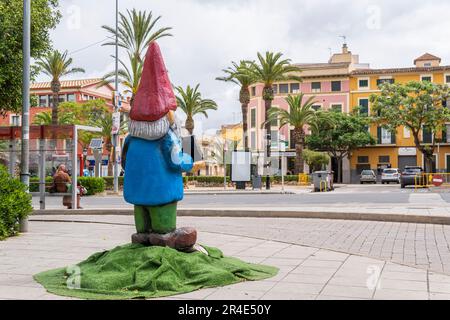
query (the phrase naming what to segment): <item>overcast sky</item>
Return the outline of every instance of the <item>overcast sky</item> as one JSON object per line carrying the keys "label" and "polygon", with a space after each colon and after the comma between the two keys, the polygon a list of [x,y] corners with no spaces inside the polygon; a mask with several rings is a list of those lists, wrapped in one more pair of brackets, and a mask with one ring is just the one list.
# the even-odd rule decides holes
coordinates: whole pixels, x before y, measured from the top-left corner
{"label": "overcast sky", "polygon": [[[208,121],[200,117],[195,120],[199,130],[218,128],[223,124],[239,122],[241,118],[238,97],[238,90],[235,86],[214,80],[232,60],[254,59],[258,51],[281,51],[294,62],[327,62],[331,52],[339,52],[343,41],[339,36],[345,35],[351,52],[360,55],[360,62],[369,63],[374,67],[412,66],[413,59],[426,52],[440,56],[445,64],[450,64],[450,0],[384,0],[378,1],[356,0],[181,0],[119,0],[120,11],[133,8],[150,11],[157,16],[162,15],[158,27],[171,26],[174,37],[159,40],[172,83],[183,86],[199,84],[204,98],[214,99],[219,104],[219,111],[211,112]],[[85,68],[86,74],[72,77],[100,77],[115,67],[111,56],[114,47],[103,47],[99,44],[109,35],[100,27],[105,24],[114,25],[114,0],[60,0],[63,19],[51,36],[55,48],[71,52],[77,66]],[[43,76],[38,80],[48,80]]]}

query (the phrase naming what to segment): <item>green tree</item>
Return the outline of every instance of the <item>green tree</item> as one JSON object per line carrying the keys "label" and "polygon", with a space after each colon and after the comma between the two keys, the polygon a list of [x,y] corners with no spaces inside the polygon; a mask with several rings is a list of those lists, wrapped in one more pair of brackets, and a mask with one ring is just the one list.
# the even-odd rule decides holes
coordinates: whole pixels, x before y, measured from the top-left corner
{"label": "green tree", "polygon": [[207,111],[212,110],[217,110],[217,106],[216,102],[210,99],[203,99],[198,89],[200,85],[198,83],[193,89],[189,84],[185,89],[180,86],[175,88],[178,94],[176,98],[178,106],[186,115],[185,127],[188,131],[190,135],[193,135],[194,127],[195,126],[193,117],[198,114],[203,114],[207,119],[208,115]]}
{"label": "green tree", "polygon": [[[274,92],[273,87],[274,83],[281,81],[287,81],[292,80],[301,81],[301,77],[294,75],[302,71],[296,65],[291,65],[291,59],[282,59],[283,54],[281,53],[266,52],[264,57],[261,53],[257,53],[258,63],[252,62],[249,72],[254,76],[256,82],[260,82],[264,84],[263,91],[263,98],[265,105],[265,118],[267,121],[269,109],[271,108],[274,97]],[[265,126],[267,140],[266,145],[267,154],[270,156],[271,148],[271,126],[270,122],[266,121]],[[266,179],[266,188],[270,188],[270,180]]]}
{"label": "green tree", "polygon": [[[123,67],[118,70],[118,76],[120,84],[125,87],[124,94],[130,94],[131,96],[130,104],[133,105],[134,99],[138,89],[143,69],[143,63],[141,59],[135,57],[128,53],[130,66],[129,68],[123,61],[119,59],[119,63]],[[103,76],[102,81],[98,86],[99,87],[109,84],[115,83],[115,71],[112,71]]]}
{"label": "green tree", "polygon": [[[22,42],[23,20],[23,0],[4,0],[0,2],[0,89],[0,117],[9,111],[14,112],[20,112],[22,105],[22,76],[23,64]],[[61,15],[58,9],[58,0],[33,0],[31,7],[31,58],[38,59],[45,55],[51,49],[51,43],[49,33],[50,30],[55,28],[60,19]],[[38,72],[37,66],[31,66],[31,80],[34,80]]]}
{"label": "green tree", "polygon": [[51,89],[53,94],[52,99],[52,124],[58,124],[58,114],[59,94],[61,87],[60,78],[73,73],[85,72],[84,69],[76,67],[72,68],[73,59],[67,56],[67,51],[62,53],[55,49],[43,58],[39,59],[36,63],[42,70],[43,73],[51,77]]}
{"label": "green tree", "polygon": [[329,164],[330,160],[330,156],[327,153],[314,151],[306,149],[303,152],[303,157],[305,161],[308,165],[310,169],[310,172],[318,171],[322,170],[323,167]]}
{"label": "green tree", "polygon": [[[432,172],[433,155],[438,141],[437,138],[445,128],[445,123],[450,120],[450,111],[447,106],[442,102],[449,100],[450,90],[447,85],[440,85],[425,81],[423,82],[412,81],[405,84],[392,84],[386,83],[381,86],[381,93],[378,95],[373,94],[370,98],[372,105],[373,116],[378,124],[394,133],[397,128],[403,126],[410,130],[413,137],[416,148],[422,152],[425,160],[425,172]],[[425,130],[431,133],[432,137],[430,144],[423,142],[421,138],[421,133]]]}
{"label": "green tree", "polygon": [[248,109],[248,105],[250,102],[250,94],[249,87],[256,82],[253,74],[248,70],[251,69],[251,63],[247,61],[242,60],[239,64],[232,62],[232,66],[228,68],[223,70],[226,76],[216,78],[216,80],[235,83],[240,86],[239,100],[241,104],[241,108],[243,119],[243,129],[244,149],[247,150],[248,148],[248,121],[247,117]]}
{"label": "green tree", "polygon": [[[36,114],[33,120],[33,124],[36,125],[51,125],[52,123],[52,113],[49,111],[45,112],[41,112]],[[73,113],[63,113],[59,112],[58,120],[58,124],[63,125],[67,125],[74,124],[74,117]]]}
{"label": "green tree", "polygon": [[371,122],[370,118],[359,114],[359,108],[356,108],[349,114],[336,111],[329,111],[322,113],[322,117],[318,118],[316,124],[312,129],[311,135],[306,138],[306,143],[309,149],[326,152],[337,160],[338,164],[338,181],[342,182],[342,162],[345,157],[351,157],[353,151],[368,145],[373,145],[377,142],[370,134],[367,129]]}
{"label": "green tree", "polygon": [[304,172],[303,150],[305,146],[305,139],[306,135],[305,128],[307,126],[315,126],[322,113],[316,111],[311,107],[316,103],[314,96],[306,98],[303,93],[294,96],[289,94],[286,100],[289,106],[289,110],[273,107],[269,109],[267,120],[263,125],[267,126],[267,124],[278,120],[280,128],[289,125],[294,126],[294,133],[293,135],[296,153],[295,166],[295,174],[302,173]]}
{"label": "green tree", "polygon": [[[128,62],[118,59],[121,67],[118,71],[119,83],[126,88],[125,93],[131,94],[131,106],[133,106],[134,98],[138,88],[140,81],[142,75],[145,51],[149,44],[153,41],[166,37],[173,36],[168,32],[173,28],[167,27],[156,29],[156,25],[161,18],[161,16],[154,18],[152,12],[148,13],[145,11],[138,11],[134,10],[127,10],[127,14],[119,13],[120,16],[118,30],[118,46],[126,50],[128,57]],[[115,40],[116,32],[114,27],[104,25],[102,28],[109,32],[113,41],[106,42],[102,45],[115,46]],[[103,81],[98,85],[101,86],[110,83],[115,83],[115,70],[103,76]]]}
{"label": "green tree", "polygon": [[[170,27],[165,27],[155,30],[156,25],[161,18],[161,16],[157,16],[154,20],[152,12],[148,13],[145,11],[136,11],[137,9],[127,10],[127,15],[119,12],[118,39],[118,46],[128,51],[130,57],[142,60],[145,50],[152,41],[155,41],[163,37],[172,36],[169,32],[172,28]],[[114,40],[103,44],[104,45],[115,46],[115,40],[116,32],[114,27],[103,25],[102,28],[109,32]]]}

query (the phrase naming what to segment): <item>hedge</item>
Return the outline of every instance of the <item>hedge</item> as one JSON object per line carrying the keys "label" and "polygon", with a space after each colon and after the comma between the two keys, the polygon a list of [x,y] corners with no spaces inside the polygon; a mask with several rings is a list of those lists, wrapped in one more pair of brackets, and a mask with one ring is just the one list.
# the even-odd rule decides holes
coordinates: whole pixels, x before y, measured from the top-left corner
{"label": "hedge", "polygon": [[104,179],[103,178],[91,177],[79,177],[78,180],[82,186],[84,186],[87,190],[87,194],[88,196],[93,195],[104,192],[105,191],[106,183]]}
{"label": "hedge", "polygon": [[[94,195],[105,191],[106,185],[105,179],[101,178],[91,177],[78,177],[78,181],[87,189],[87,195]],[[30,178],[30,192],[39,192],[39,178]],[[53,182],[53,177],[46,177],[46,189],[47,193]]]}
{"label": "hedge", "polygon": [[26,186],[17,179],[12,178],[8,173],[7,168],[1,165],[0,166],[0,241],[10,236],[17,234],[19,230],[19,221],[29,215],[33,211],[31,197],[26,191]]}

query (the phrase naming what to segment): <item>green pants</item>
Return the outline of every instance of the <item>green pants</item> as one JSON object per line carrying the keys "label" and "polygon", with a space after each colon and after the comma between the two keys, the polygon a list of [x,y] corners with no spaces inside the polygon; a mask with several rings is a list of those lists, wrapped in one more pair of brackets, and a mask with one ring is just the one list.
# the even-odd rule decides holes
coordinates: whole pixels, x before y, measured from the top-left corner
{"label": "green pants", "polygon": [[151,231],[156,233],[163,234],[171,232],[176,229],[177,202],[176,202],[162,206],[149,206],[145,207],[143,206],[135,206],[134,209],[135,225],[138,233],[147,233]]}

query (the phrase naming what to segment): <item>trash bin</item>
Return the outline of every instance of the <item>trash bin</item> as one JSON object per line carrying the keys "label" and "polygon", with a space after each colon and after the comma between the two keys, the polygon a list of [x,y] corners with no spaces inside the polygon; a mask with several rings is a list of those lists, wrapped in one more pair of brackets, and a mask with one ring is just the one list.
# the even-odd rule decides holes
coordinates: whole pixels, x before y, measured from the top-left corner
{"label": "trash bin", "polygon": [[262,189],[262,177],[259,175],[255,175],[253,176],[252,177],[252,188],[255,189]]}
{"label": "trash bin", "polygon": [[317,171],[312,174],[313,179],[314,191],[315,192],[325,192],[333,190],[333,174],[332,172],[324,171]]}

